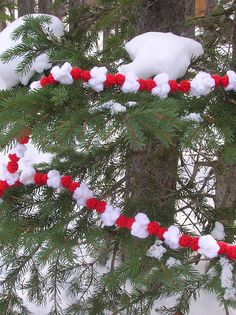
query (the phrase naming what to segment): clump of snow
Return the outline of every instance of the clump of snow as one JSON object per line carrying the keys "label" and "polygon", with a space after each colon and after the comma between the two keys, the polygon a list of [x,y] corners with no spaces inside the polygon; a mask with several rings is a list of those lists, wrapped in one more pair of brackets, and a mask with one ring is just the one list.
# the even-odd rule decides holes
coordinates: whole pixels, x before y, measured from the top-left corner
{"label": "clump of snow", "polygon": [[131,58],[132,62],[121,67],[121,72],[125,74],[132,72],[136,74],[140,78],[149,78],[161,73],[165,73],[168,74],[170,79],[176,79],[184,76],[193,58],[194,60],[203,54],[203,49],[201,44],[191,39],[175,35],[171,33],[153,32],[148,32],[137,36],[130,41],[125,46],[125,48]]}
{"label": "clump of snow", "polygon": [[165,254],[167,250],[161,245],[163,242],[159,240],[157,240],[154,245],[151,246],[148,250],[146,254],[147,256],[155,258],[159,260],[161,259],[164,254]]}
{"label": "clump of snow", "polygon": [[221,277],[221,287],[225,289],[224,298],[226,300],[230,300],[235,301],[236,299],[236,288],[233,287],[234,283],[233,270],[233,266],[229,261],[229,260],[223,257],[221,257],[220,262],[222,268]]}
{"label": "clump of snow", "polygon": [[213,238],[217,240],[221,241],[219,240],[224,240],[225,236],[224,228],[223,224],[217,221],[215,222],[215,226],[211,233],[212,237],[215,237]]}
{"label": "clump of snow", "polygon": [[169,257],[166,263],[167,268],[169,269],[175,267],[177,267],[181,265],[181,261],[172,257]]}
{"label": "clump of snow", "polygon": [[181,118],[184,120],[198,122],[198,123],[203,122],[203,120],[200,114],[198,113],[191,113]]}
{"label": "clump of snow", "polygon": [[[38,56],[30,69],[26,74],[20,75],[16,72],[17,67],[22,61],[24,57],[23,56],[14,58],[14,59],[7,63],[0,62],[0,90],[7,90],[15,86],[19,83],[21,83],[26,86],[33,75],[35,71],[40,73],[44,70],[49,69],[51,66],[48,56],[45,54],[41,54],[43,55]],[[0,40],[1,44],[0,49],[0,55],[7,50],[14,47],[22,42],[21,38],[15,41],[11,37],[12,32],[16,30],[20,26],[24,23],[25,16],[23,16],[8,25],[0,34]],[[51,24],[45,26],[45,31],[48,29],[55,37],[59,37],[63,36],[64,32],[64,27],[61,21],[57,17],[49,15],[45,15],[51,17]],[[36,17],[41,16],[44,14],[33,14],[30,16]]]}

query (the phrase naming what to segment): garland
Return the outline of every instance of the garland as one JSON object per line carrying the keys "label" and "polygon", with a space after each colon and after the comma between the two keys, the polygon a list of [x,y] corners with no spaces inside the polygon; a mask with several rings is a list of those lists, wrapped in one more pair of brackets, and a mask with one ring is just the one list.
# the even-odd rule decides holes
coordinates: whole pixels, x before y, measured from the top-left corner
{"label": "garland", "polygon": [[129,73],[125,75],[120,73],[116,74],[111,74],[107,73],[107,69],[104,67],[95,67],[89,71],[90,70],[83,70],[77,67],[72,68],[72,67],[67,61],[62,67],[56,66],[52,68],[50,74],[41,78],[41,80],[32,82],[30,86],[30,90],[36,90],[45,87],[45,86],[58,84],[69,85],[76,81],[81,80],[85,82],[86,86],[91,88],[97,92],[102,92],[105,88],[118,87],[125,93],[143,91],[147,91],[153,95],[165,98],[171,93],[181,92],[185,94],[189,93],[192,96],[196,97],[208,95],[212,90],[214,88],[218,88],[222,87],[227,91],[236,91],[236,74],[233,70],[227,71],[227,75],[220,76],[216,74],[212,75],[205,72],[199,72],[191,81],[187,80],[182,80],[178,82],[175,80],[169,80],[169,75],[164,73],[156,75],[153,79],[138,79],[134,73]]}
{"label": "garland", "polygon": [[0,174],[0,197],[3,197],[5,193],[9,188],[24,185],[34,184],[38,186],[45,185],[54,189],[63,188],[68,190],[72,195],[78,206],[85,206],[90,210],[94,210],[100,215],[104,226],[111,226],[115,225],[118,228],[127,228],[131,233],[131,235],[141,238],[145,238],[149,236],[154,236],[165,242],[166,245],[175,250],[182,248],[188,248],[211,259],[219,255],[223,255],[232,260],[236,260],[236,245],[231,245],[224,242],[217,242],[211,235],[207,235],[198,237],[193,237],[187,234],[182,234],[177,226],[163,227],[156,221],[150,221],[146,214],[142,213],[138,213],[135,217],[128,217],[121,213],[119,208],[105,201],[94,197],[93,193],[88,187],[86,183],[80,183],[73,181],[71,176],[65,175],[61,176],[57,170],[52,170],[47,173],[39,173],[31,166],[27,166],[21,173],[17,172],[19,167],[18,162],[24,155],[27,149],[26,145],[29,140],[29,136],[26,131],[25,134],[19,137],[15,147],[8,153],[9,161],[6,165],[2,165],[2,170]]}

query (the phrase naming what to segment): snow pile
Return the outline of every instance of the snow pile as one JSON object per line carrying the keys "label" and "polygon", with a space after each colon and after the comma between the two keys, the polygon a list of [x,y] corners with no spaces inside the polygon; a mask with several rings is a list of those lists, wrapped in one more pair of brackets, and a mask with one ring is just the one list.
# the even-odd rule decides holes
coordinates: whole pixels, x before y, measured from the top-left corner
{"label": "snow pile", "polygon": [[224,240],[225,236],[224,228],[223,224],[220,224],[222,223],[216,221],[215,224],[215,226],[211,233],[212,237],[217,240],[220,241],[220,240]]}
{"label": "snow pile", "polygon": [[[27,85],[30,79],[33,75],[35,71],[40,73],[44,70],[49,69],[51,66],[48,56],[45,54],[41,54],[43,55],[38,56],[30,69],[26,74],[20,75],[15,72],[19,64],[23,61],[23,57],[17,57],[7,63],[0,62],[0,90],[6,90],[10,89],[20,83]],[[24,23],[25,16],[23,16],[8,25],[0,34],[0,40],[1,44],[0,49],[0,55],[7,50],[12,48],[21,43],[22,39],[19,39],[15,41],[12,40],[11,37],[12,32],[16,30],[20,26]],[[57,17],[49,15],[45,15],[51,17],[51,25],[45,25],[45,31],[49,30],[49,32],[52,32],[55,37],[59,37],[63,36],[64,32],[64,27],[61,21]],[[35,17],[42,16],[42,14],[32,14],[31,16]]]}
{"label": "snow pile", "polygon": [[198,113],[191,113],[181,118],[184,120],[196,122],[198,123],[203,122],[203,120],[200,114]]}
{"label": "snow pile", "polygon": [[169,257],[166,263],[167,268],[169,269],[175,267],[181,266],[181,261],[172,257]]}
{"label": "snow pile", "polygon": [[165,254],[167,250],[161,245],[163,242],[159,240],[157,240],[154,245],[151,246],[148,250],[146,254],[147,256],[155,258],[159,260],[161,259],[164,254]]}
{"label": "snow pile", "polygon": [[133,62],[130,63],[121,67],[121,73],[126,74],[133,71],[139,78],[149,78],[161,73],[165,73],[168,74],[170,79],[176,79],[184,76],[193,58],[194,60],[203,54],[203,49],[201,44],[191,39],[175,35],[171,33],[153,32],[147,32],[134,38],[125,45],[125,48],[130,57]]}
{"label": "snow pile", "polygon": [[220,263],[222,268],[221,277],[221,287],[225,289],[224,298],[226,300],[230,300],[235,301],[236,299],[236,289],[233,287],[234,283],[233,270],[233,266],[229,261],[229,260],[223,257],[220,258]]}

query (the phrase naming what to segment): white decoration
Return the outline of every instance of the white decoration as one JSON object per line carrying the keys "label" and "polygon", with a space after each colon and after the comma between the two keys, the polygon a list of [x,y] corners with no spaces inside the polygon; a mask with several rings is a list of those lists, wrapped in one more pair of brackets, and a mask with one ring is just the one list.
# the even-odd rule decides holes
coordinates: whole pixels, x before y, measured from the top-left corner
{"label": "white decoration", "polygon": [[236,91],[236,73],[234,71],[230,70],[228,72],[227,70],[227,75],[229,79],[229,83],[227,87],[225,87],[226,92],[227,91],[231,90]]}
{"label": "white decoration", "polygon": [[48,176],[47,183],[48,187],[51,187],[55,189],[61,187],[61,182],[60,173],[56,170],[52,170],[48,172]]}
{"label": "white decoration", "polygon": [[58,81],[62,84],[66,85],[70,85],[73,83],[73,79],[70,73],[72,69],[72,67],[70,63],[66,62],[61,67],[61,69],[59,66],[55,66],[51,69],[51,73],[54,79],[54,80]]}
{"label": "white decoration", "polygon": [[20,182],[24,184],[24,185],[28,185],[34,183],[34,175],[36,174],[36,170],[31,166],[28,166],[21,172],[20,177]]}
{"label": "white decoration", "polygon": [[90,87],[97,92],[100,92],[104,90],[104,83],[106,80],[107,69],[104,67],[94,67],[90,72],[91,78],[88,82],[88,86]]}
{"label": "white decoration", "polygon": [[225,236],[224,227],[222,223],[216,221],[215,224],[215,226],[211,233],[212,237],[217,240],[220,241],[220,240],[224,240]]}
{"label": "white decoration", "polygon": [[105,208],[105,211],[101,214],[101,218],[105,226],[110,226],[114,225],[117,219],[119,218],[120,214],[120,208],[116,208],[109,204],[107,204]]}
{"label": "white decoration", "polygon": [[175,35],[171,33],[153,32],[147,32],[134,38],[125,45],[125,48],[133,62],[130,63],[121,67],[121,73],[126,74],[133,71],[139,78],[149,78],[161,73],[165,73],[168,74],[170,79],[176,79],[184,76],[192,60],[194,60],[203,54],[203,49],[201,44],[191,39]]}
{"label": "white decoration", "polygon": [[132,92],[136,93],[139,89],[140,85],[137,81],[138,78],[137,78],[136,74],[132,72],[128,72],[125,77],[125,81],[122,86],[121,88],[122,92],[126,93],[130,93]]}
{"label": "white decoration", "polygon": [[1,164],[0,169],[0,180],[6,181],[8,184],[9,185],[14,185],[17,181],[19,179],[19,175],[18,172],[14,173],[12,173],[8,172],[7,167],[5,164]]}
{"label": "white decoration", "polygon": [[93,198],[93,192],[88,188],[87,184],[81,182],[80,187],[76,188],[73,194],[73,197],[76,201],[78,206],[83,206],[85,205],[87,200],[91,198]]}
{"label": "white decoration", "polygon": [[131,234],[140,238],[144,238],[148,237],[149,234],[147,230],[147,226],[150,222],[146,214],[142,213],[138,213],[135,217],[135,221],[132,225],[131,230]]}
{"label": "white decoration", "polygon": [[[3,63],[0,59],[0,90],[6,90],[10,89],[20,83],[27,85],[30,79],[33,75],[35,71],[41,72],[45,69],[48,69],[50,66],[48,56],[44,54],[38,57],[35,61],[30,69],[27,73],[23,75],[19,75],[16,71],[18,66],[23,60],[24,56],[14,58],[14,59],[7,63]],[[0,55],[8,49],[10,49],[14,47],[22,42],[21,38],[14,42],[11,38],[11,33],[17,28],[23,24],[25,16],[23,16],[8,25],[0,34],[0,40],[1,44],[0,49]],[[64,27],[61,21],[57,17],[49,15],[39,14],[33,14],[29,15],[34,17],[43,16],[50,16],[52,21],[50,25],[45,25],[45,32],[47,28],[52,32],[55,37],[59,37],[63,36],[64,31]]]}
{"label": "white decoration", "polygon": [[33,81],[30,85],[30,91],[34,91],[42,88],[42,86],[40,82],[41,81]]}
{"label": "white decoration", "polygon": [[176,259],[172,257],[169,257],[166,263],[167,268],[169,269],[175,267],[181,266],[181,261]]}
{"label": "white decoration", "polygon": [[225,289],[225,291],[224,296],[225,300],[230,300],[235,301],[236,299],[236,289],[234,286],[233,267],[233,266],[226,258],[222,257],[220,259],[220,263],[222,267],[221,278],[221,287]]}
{"label": "white decoration", "polygon": [[153,96],[154,95],[158,95],[161,98],[165,98],[167,97],[170,90],[170,87],[168,83],[169,79],[169,75],[165,73],[163,73],[156,75],[154,78],[154,80],[157,85],[157,86],[153,88],[151,92]]}
{"label": "white decoration", "polygon": [[198,244],[200,248],[198,249],[198,253],[202,255],[204,255],[209,258],[213,258],[217,256],[220,248],[215,239],[210,235],[205,235],[207,236],[201,236],[199,239]]}
{"label": "white decoration", "polygon": [[161,259],[164,254],[165,254],[167,250],[162,245],[161,246],[162,242],[163,241],[157,240],[154,245],[151,246],[148,250],[146,254],[147,256],[155,258],[159,260]]}
{"label": "white decoration", "polygon": [[168,228],[168,230],[163,234],[164,240],[165,238],[165,243],[171,248],[175,250],[179,248],[179,239],[181,235],[180,232],[179,228],[176,226],[173,225]]}
{"label": "white decoration", "polygon": [[199,72],[191,82],[191,86],[190,93],[192,96],[196,96],[196,97],[200,96],[204,96],[210,93],[210,92],[215,85],[215,81],[211,76],[211,75],[205,72]]}

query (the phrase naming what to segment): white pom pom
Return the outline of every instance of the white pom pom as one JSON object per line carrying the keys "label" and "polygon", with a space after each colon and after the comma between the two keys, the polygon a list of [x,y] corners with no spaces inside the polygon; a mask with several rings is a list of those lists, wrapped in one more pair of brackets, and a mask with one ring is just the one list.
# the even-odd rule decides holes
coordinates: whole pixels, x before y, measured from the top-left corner
{"label": "white pom pom", "polygon": [[151,90],[152,95],[156,95],[160,97],[161,98],[165,98],[167,97],[169,92],[170,92],[170,87],[168,83],[169,79],[169,75],[165,73],[163,73],[156,75],[154,78],[154,80],[157,85],[157,86],[152,89],[152,92]]}
{"label": "white pom pom", "polygon": [[104,87],[104,83],[106,80],[107,69],[104,67],[94,67],[90,72],[91,78],[88,82],[88,86],[95,90],[96,92],[100,92],[103,91]]}
{"label": "white pom pom", "polygon": [[87,184],[81,182],[80,187],[76,188],[73,194],[73,197],[76,201],[79,206],[83,206],[85,205],[87,200],[93,197],[93,192],[88,188]]}
{"label": "white pom pom", "polygon": [[236,91],[236,73],[234,71],[230,70],[228,72],[227,70],[227,75],[229,79],[229,83],[227,87],[225,87],[225,90],[229,91],[230,90]]}
{"label": "white pom pom", "polygon": [[205,72],[199,72],[191,82],[191,87],[190,94],[193,96],[204,96],[210,93],[211,89],[215,86],[215,81],[211,76],[211,75]]}
{"label": "white pom pom", "polygon": [[132,225],[131,230],[131,234],[140,238],[144,238],[148,237],[149,234],[147,230],[147,226],[150,222],[146,214],[142,213],[138,213],[135,217],[135,221]]}
{"label": "white pom pom", "polygon": [[101,218],[105,226],[110,226],[114,225],[117,219],[119,218],[120,214],[120,209],[118,208],[114,208],[112,205],[108,204],[107,204],[105,208],[105,211],[101,214]]}
{"label": "white pom pom", "polygon": [[26,167],[21,173],[20,176],[20,182],[26,185],[28,185],[34,183],[34,175],[36,174],[36,170],[31,166]]}
{"label": "white pom pom", "polygon": [[60,68],[57,66],[56,66],[52,68],[51,73],[53,76],[54,80],[58,81],[62,84],[67,85],[69,85],[73,83],[73,79],[70,73],[72,69],[72,66],[67,62]]}
{"label": "white pom pom", "polygon": [[30,85],[30,91],[35,91],[42,88],[42,86],[40,82],[41,81],[33,81]]}
{"label": "white pom pom", "polygon": [[201,236],[199,239],[198,244],[200,248],[198,249],[198,253],[204,255],[209,258],[213,258],[217,256],[220,248],[215,239],[210,235],[205,235],[207,236]]}
{"label": "white pom pom", "polygon": [[175,250],[179,248],[179,239],[181,235],[180,232],[179,228],[176,226],[170,226],[167,231],[163,234],[163,236],[165,240],[165,242],[170,248],[175,249]]}
{"label": "white pom pom", "polygon": [[47,183],[48,187],[51,187],[55,189],[60,187],[61,185],[61,180],[60,173],[56,170],[52,170],[48,172],[48,178]]}
{"label": "white pom pom", "polygon": [[136,75],[132,72],[130,72],[126,74],[125,81],[122,86],[121,89],[124,93],[129,93],[133,92],[135,93],[139,90],[140,86],[139,82],[136,80],[138,79]]}

